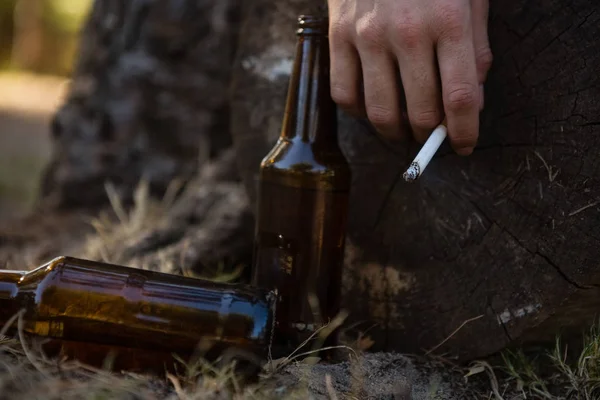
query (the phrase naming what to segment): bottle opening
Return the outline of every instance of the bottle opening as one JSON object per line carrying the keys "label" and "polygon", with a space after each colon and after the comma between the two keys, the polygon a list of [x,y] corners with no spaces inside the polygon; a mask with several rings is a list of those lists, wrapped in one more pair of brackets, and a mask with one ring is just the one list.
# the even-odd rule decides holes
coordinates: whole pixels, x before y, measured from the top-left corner
{"label": "bottle opening", "polygon": [[298,17],[298,24],[297,35],[326,35],[328,32],[328,17],[320,17],[308,15],[302,15]]}

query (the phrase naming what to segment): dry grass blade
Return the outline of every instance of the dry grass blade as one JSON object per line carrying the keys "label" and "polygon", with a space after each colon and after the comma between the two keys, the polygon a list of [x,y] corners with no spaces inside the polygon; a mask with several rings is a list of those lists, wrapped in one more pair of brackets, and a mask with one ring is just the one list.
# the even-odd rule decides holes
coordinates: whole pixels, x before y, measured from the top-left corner
{"label": "dry grass blade", "polygon": [[173,386],[177,395],[179,399],[186,400],[188,399],[188,397],[185,393],[182,387],[178,378],[169,373],[166,376]]}
{"label": "dry grass blade", "polygon": [[168,185],[162,200],[161,205],[164,210],[168,210],[172,208],[177,198],[178,193],[182,190],[183,186],[183,180],[175,179]]}
{"label": "dry grass blade", "polygon": [[117,218],[117,222],[107,214],[102,214],[90,221],[95,231],[96,235],[89,238],[84,248],[81,258],[99,259],[105,262],[120,263],[126,250],[131,243],[142,234],[160,225],[167,214],[168,207],[172,206],[178,190],[176,185],[166,194],[162,201],[155,200],[150,196],[149,185],[147,181],[141,179],[134,192],[134,205],[128,213],[124,206],[122,201],[113,185],[108,183],[104,186],[113,212]]}
{"label": "dry grass blade", "polygon": [[272,374],[281,369],[295,360],[304,356],[315,354],[321,351],[337,349],[346,349],[356,354],[354,349],[346,345],[323,347],[317,346],[317,348],[313,350],[299,353],[301,349],[308,345],[312,340],[318,337],[326,337],[341,325],[347,316],[347,312],[342,312],[329,323],[318,328],[303,342],[290,354],[282,360],[270,361],[267,367],[271,371],[267,371]]}
{"label": "dry grass blade", "polygon": [[129,224],[128,228],[133,232],[137,232],[143,227],[145,218],[149,213],[149,202],[150,197],[149,190],[149,183],[145,180],[141,180],[134,192],[134,206],[131,211],[129,220]]}
{"label": "dry grass blade", "polygon": [[321,351],[340,349],[344,349],[348,350],[358,356],[354,349],[348,346],[343,345],[339,345],[337,346],[328,346],[296,354],[295,356],[290,358],[290,357],[286,358],[287,361],[286,365],[295,360],[299,358],[313,354],[315,354]]}
{"label": "dry grass blade", "polygon": [[20,318],[23,313],[24,315],[25,310],[23,309],[17,313],[10,318],[4,325],[0,331],[0,338],[4,339],[6,334],[7,333],[9,328],[13,325],[16,320]]}
{"label": "dry grass blade", "polygon": [[486,372],[489,378],[490,383],[493,395],[495,400],[504,400],[503,396],[499,393],[499,383],[493,368],[488,362],[482,361],[475,361],[472,365],[465,377],[471,376],[482,372]]}
{"label": "dry grass blade", "polygon": [[47,378],[50,378],[51,374],[36,358],[32,353],[31,350],[27,344],[25,338],[23,314],[24,316],[24,309],[18,315],[18,333],[20,342],[22,346],[24,352],[29,362],[41,373]]}
{"label": "dry grass blade", "polygon": [[447,337],[441,342],[426,352],[425,355],[429,355],[431,353],[436,350],[449,340],[460,331],[463,327],[469,323],[477,320],[483,317],[485,315],[479,315],[479,316],[466,320]]}
{"label": "dry grass blade", "polygon": [[113,184],[111,183],[105,183],[105,189],[106,193],[112,208],[115,213],[121,224],[127,224],[129,217],[128,219],[127,213],[124,208],[120,198]]}
{"label": "dry grass blade", "polygon": [[326,386],[329,397],[332,400],[338,400],[337,395],[333,386],[331,376],[330,374],[326,374],[325,377]]}

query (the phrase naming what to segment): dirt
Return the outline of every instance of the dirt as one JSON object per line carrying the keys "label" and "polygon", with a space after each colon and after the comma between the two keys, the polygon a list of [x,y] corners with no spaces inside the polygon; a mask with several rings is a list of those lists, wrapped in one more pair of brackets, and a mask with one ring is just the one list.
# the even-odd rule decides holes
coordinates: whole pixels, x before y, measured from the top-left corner
{"label": "dirt", "polygon": [[413,359],[402,355],[390,353],[377,353],[365,354],[346,362],[335,364],[313,364],[310,358],[295,362],[256,383],[242,384],[237,377],[226,372],[205,373],[189,370],[167,377],[133,374],[125,372],[112,374],[69,361],[58,366],[54,361],[37,358],[30,353],[26,358],[18,346],[2,346],[0,341],[0,358],[3,362],[0,366],[0,399],[37,398],[41,399],[100,398],[107,396],[116,399],[238,399],[302,399],[319,400],[323,399],[400,400],[443,400],[487,398],[480,382],[466,382],[459,371],[451,370],[446,367],[420,363]]}
{"label": "dirt", "polygon": [[[344,398],[371,399],[422,400],[429,399],[460,399],[475,398],[469,392],[473,389],[464,384],[461,374],[439,366],[433,369],[431,364],[420,364],[405,356],[394,353],[367,353],[357,360],[330,365],[322,364],[311,366],[299,364],[287,368],[279,378],[288,375],[298,382],[308,385],[308,391],[317,399],[334,398],[334,394]],[[285,395],[285,387],[281,387],[281,392]]]}

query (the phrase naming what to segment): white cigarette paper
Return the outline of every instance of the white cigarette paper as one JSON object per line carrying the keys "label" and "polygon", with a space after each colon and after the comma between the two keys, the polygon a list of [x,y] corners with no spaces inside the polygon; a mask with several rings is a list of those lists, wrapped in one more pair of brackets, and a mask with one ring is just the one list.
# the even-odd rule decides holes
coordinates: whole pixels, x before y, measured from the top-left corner
{"label": "white cigarette paper", "polygon": [[406,182],[414,182],[423,172],[447,136],[447,129],[445,125],[442,124],[437,126],[423,146],[407,170],[404,172],[403,177]]}

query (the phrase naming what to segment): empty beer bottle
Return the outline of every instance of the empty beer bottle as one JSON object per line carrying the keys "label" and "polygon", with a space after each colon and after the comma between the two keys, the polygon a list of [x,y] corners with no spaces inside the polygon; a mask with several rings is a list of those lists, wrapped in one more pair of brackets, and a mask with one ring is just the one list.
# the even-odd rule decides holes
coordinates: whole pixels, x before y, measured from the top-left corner
{"label": "empty beer bottle", "polygon": [[[319,327],[331,321],[340,310],[341,282],[350,178],[350,169],[338,143],[336,107],[330,96],[329,75],[328,19],[301,15],[298,21],[296,53],[288,89],[285,111],[280,137],[272,149],[261,162],[259,179],[257,217],[253,266],[253,285],[276,290],[278,298],[275,318],[279,334],[276,339],[279,350],[285,351],[301,344]],[[336,335],[332,334],[322,345],[326,346],[336,343]]]}
{"label": "empty beer bottle", "polygon": [[152,369],[167,362],[175,363],[171,355],[176,354],[185,359],[195,354],[213,361],[225,352],[239,351],[243,358],[251,354],[250,359],[265,359],[272,334],[274,297],[269,291],[243,285],[220,283],[67,257],[60,257],[30,272],[14,271],[0,271],[0,327],[22,310],[22,325],[24,333],[51,339],[46,347],[91,364],[102,364],[104,358],[111,356],[120,363],[119,369]]}

